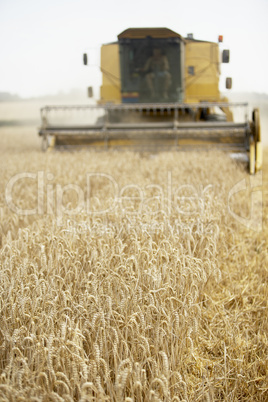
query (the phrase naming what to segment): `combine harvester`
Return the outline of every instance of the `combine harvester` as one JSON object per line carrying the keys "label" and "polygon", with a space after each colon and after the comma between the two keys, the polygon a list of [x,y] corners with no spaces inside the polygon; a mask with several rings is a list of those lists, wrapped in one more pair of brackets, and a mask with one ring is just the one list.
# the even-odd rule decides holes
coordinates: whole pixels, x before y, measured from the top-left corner
{"label": "combine harvester", "polygon": [[[220,35],[218,43],[197,40],[190,34],[185,38],[168,28],[130,28],[118,35],[118,41],[103,45],[101,49],[101,61],[102,83],[98,105],[64,106],[47,106],[41,109],[42,125],[38,134],[42,137],[42,150],[61,146],[68,147],[86,145],[96,148],[122,148],[153,151],[172,149],[221,149],[233,154],[246,155],[249,165],[251,175],[262,168],[262,153],[259,110],[254,108],[251,122],[248,118],[248,103],[229,103],[227,98],[222,97],[219,90],[219,83],[221,63],[229,63],[229,50],[220,50],[219,43],[223,41]],[[232,88],[232,79],[228,77],[226,81],[226,89]],[[237,115],[237,109],[240,113],[240,122],[234,122],[233,115]],[[87,55],[84,53],[84,64],[87,65]],[[92,88],[89,88],[89,96],[92,96]]]}

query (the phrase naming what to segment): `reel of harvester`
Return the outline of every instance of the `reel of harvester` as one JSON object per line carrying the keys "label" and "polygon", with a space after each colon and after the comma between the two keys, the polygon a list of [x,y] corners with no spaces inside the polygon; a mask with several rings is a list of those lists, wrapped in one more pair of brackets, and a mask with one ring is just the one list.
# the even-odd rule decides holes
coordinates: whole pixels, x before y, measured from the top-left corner
{"label": "reel of harvester", "polygon": [[96,149],[131,149],[141,151],[152,151],[197,149],[220,149],[232,153],[248,155],[250,173],[253,174],[260,169],[262,164],[259,113],[256,108],[253,112],[253,119],[250,123],[245,112],[243,122],[228,121],[225,113],[215,113],[215,110],[220,111],[230,110],[231,107],[247,107],[247,103],[203,102],[194,104],[178,103],[117,104],[70,106],[47,106],[41,109],[42,125],[38,133],[42,138],[42,150],[57,148],[70,148],[86,146]]}

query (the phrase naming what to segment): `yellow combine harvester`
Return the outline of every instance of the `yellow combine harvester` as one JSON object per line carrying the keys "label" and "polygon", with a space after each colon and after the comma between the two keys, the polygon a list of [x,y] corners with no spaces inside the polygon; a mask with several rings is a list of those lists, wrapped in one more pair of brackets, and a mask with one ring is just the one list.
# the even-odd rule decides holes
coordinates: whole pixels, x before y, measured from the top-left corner
{"label": "yellow combine harvester", "polygon": [[[229,63],[229,50],[220,51],[219,43],[195,40],[191,34],[185,38],[168,28],[130,28],[119,34],[117,42],[106,44],[101,47],[101,61],[102,83],[98,105],[68,106],[47,106],[41,109],[42,123],[39,133],[42,138],[42,146],[44,150],[53,146],[65,146],[87,145],[104,148],[132,148],[141,150],[186,149],[196,147],[203,148],[219,148],[230,152],[246,154],[249,161],[249,168],[251,175],[262,168],[262,155],[259,113],[258,109],[253,109],[251,122],[247,116],[247,103],[229,103],[227,99],[222,97],[219,90],[219,83],[221,62]],[[233,116],[239,108],[240,114],[243,107],[242,121],[234,122]],[[226,78],[226,89],[232,88],[231,78]],[[87,64],[87,55],[84,54],[84,64]],[[88,92],[92,94],[91,87]]]}

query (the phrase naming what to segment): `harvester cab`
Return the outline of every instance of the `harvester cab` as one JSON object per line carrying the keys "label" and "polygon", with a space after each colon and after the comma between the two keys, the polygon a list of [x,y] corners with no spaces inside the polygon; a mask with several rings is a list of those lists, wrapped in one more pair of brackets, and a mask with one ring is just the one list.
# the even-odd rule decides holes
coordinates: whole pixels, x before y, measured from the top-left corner
{"label": "harvester cab", "polygon": [[156,35],[153,31],[149,37],[144,34],[144,38],[136,38],[135,30],[127,30],[118,36],[119,42],[120,65],[121,79],[121,99],[123,103],[133,103],[131,102],[144,103],[157,102],[161,103],[168,102],[179,102],[183,101],[183,77],[182,73],[183,67],[182,60],[183,44],[183,40],[179,35],[168,30],[168,37],[164,37],[163,33],[159,29]]}
{"label": "harvester cab", "polygon": [[[185,38],[168,28],[129,28],[119,34],[116,42],[106,44],[101,46],[101,62],[102,82],[99,101],[94,105],[70,106],[47,106],[41,109],[42,125],[38,134],[42,137],[42,146],[44,150],[53,146],[74,146],[88,145],[99,148],[130,148],[154,151],[166,149],[219,148],[232,153],[238,153],[247,155],[251,175],[262,168],[262,155],[259,116],[259,110],[253,109],[251,122],[248,118],[248,103],[229,103],[227,98],[222,97],[219,90],[220,70],[221,62],[225,63],[229,62],[230,54],[227,48],[220,52],[219,43],[195,40],[192,33]],[[232,83],[231,77],[226,77],[226,88],[231,88]],[[71,120],[67,118],[71,112],[74,116]],[[83,58],[87,65],[86,53]],[[91,88],[88,95],[92,95]],[[221,36],[218,42],[222,42]],[[234,116],[239,118],[235,121]]]}

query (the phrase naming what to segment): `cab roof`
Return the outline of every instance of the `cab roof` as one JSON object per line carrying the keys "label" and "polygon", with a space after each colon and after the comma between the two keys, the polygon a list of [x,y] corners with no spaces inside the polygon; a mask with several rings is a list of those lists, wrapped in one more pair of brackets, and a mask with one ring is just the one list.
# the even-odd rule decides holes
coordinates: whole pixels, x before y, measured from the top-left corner
{"label": "cab roof", "polygon": [[165,38],[178,38],[184,41],[183,37],[177,33],[167,28],[128,28],[122,32],[118,35],[118,39],[143,39],[148,37],[160,39]]}

